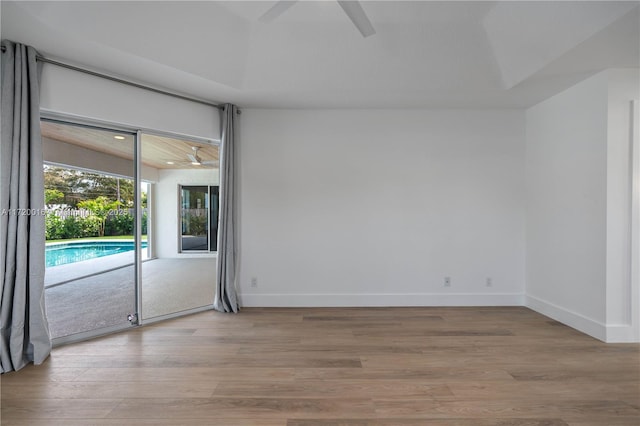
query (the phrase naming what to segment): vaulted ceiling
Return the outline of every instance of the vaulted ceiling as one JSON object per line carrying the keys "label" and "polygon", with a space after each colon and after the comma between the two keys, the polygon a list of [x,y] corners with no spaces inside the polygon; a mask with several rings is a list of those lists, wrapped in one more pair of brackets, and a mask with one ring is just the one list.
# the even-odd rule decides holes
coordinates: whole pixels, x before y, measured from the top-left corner
{"label": "vaulted ceiling", "polygon": [[274,5],[274,1],[221,1],[15,2],[1,1],[2,37],[34,46],[45,56],[210,100],[236,103],[244,107],[301,108],[491,107],[528,107],[604,68],[640,67],[640,25],[639,2],[591,1],[509,1],[505,2],[363,1],[362,5],[377,33],[364,39],[335,1],[299,1],[270,23],[259,22],[259,17]]}

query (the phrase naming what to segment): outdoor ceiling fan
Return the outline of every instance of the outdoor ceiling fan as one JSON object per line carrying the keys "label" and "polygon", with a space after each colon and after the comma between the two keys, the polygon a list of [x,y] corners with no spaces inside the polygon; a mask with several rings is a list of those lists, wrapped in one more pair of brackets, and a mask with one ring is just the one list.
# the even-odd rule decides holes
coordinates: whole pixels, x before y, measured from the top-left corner
{"label": "outdoor ceiling fan", "polygon": [[[337,0],[338,3],[362,35],[363,37],[367,37],[376,33],[374,28],[363,9],[359,1],[351,0],[352,1]],[[268,23],[271,22],[281,15],[298,1],[296,0],[279,0],[259,18],[260,22]]]}
{"label": "outdoor ceiling fan", "polygon": [[217,166],[219,161],[215,160],[208,160],[202,161],[201,157],[198,154],[200,147],[196,146],[192,146],[193,154],[189,153],[187,156],[191,165],[198,166]]}
{"label": "outdoor ceiling fan", "polygon": [[200,147],[196,146],[192,146],[193,154],[186,154],[189,159],[192,165],[198,166],[203,165],[217,165],[217,161],[214,160],[210,161],[202,161],[199,155],[198,154]]}

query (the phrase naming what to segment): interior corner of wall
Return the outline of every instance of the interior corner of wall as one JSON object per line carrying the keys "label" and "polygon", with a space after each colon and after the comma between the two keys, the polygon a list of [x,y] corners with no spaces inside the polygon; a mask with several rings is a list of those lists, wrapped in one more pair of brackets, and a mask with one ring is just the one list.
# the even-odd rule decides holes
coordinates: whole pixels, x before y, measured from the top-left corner
{"label": "interior corner of wall", "polygon": [[547,301],[527,293],[526,298],[525,306],[541,314],[553,319],[601,341],[606,342],[608,334],[608,327],[601,322]]}
{"label": "interior corner of wall", "polygon": [[606,336],[605,343],[640,343],[640,337],[637,330],[633,325],[625,324],[610,324],[606,326]]}

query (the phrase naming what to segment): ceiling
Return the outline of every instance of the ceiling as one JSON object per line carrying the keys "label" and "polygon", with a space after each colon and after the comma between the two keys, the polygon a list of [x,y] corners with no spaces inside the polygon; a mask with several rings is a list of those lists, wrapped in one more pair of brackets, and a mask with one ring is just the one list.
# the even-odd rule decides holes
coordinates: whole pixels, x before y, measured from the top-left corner
{"label": "ceiling", "polygon": [[232,102],[242,107],[289,108],[521,108],[531,106],[599,71],[609,68],[640,67],[640,27],[639,2],[593,1],[492,1],[362,1],[362,5],[377,33],[363,39],[335,1],[299,1],[269,24],[257,20],[275,1],[149,1],[17,2],[1,1],[2,37],[34,46],[45,56],[213,101]]}
{"label": "ceiling", "polygon": [[[193,169],[218,168],[219,152],[218,146],[209,144],[199,143],[150,134],[143,133],[141,143],[141,164],[158,169]],[[41,121],[41,131],[43,137],[82,147],[132,161],[134,157],[134,136],[130,134],[83,126],[78,126],[49,121]],[[198,157],[201,164],[193,165],[188,155],[194,155],[193,147],[198,147]]]}

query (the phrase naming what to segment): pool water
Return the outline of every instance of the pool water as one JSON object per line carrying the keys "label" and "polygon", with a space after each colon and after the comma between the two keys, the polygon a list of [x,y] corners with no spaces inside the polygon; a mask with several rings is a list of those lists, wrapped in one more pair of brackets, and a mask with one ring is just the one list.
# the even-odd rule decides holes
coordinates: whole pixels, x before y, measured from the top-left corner
{"label": "pool water", "polygon": [[[83,242],[75,242],[47,245],[45,249],[45,263],[46,267],[56,266],[73,263],[126,252],[134,250],[134,242],[110,241],[87,241]],[[147,243],[142,241],[142,247],[146,249]]]}

